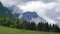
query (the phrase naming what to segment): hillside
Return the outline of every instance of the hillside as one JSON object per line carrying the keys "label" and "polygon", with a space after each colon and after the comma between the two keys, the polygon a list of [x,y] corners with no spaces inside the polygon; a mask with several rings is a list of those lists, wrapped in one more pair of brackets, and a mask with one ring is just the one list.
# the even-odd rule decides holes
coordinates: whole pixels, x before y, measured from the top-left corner
{"label": "hillside", "polygon": [[5,17],[7,17],[15,20],[17,17],[14,15],[12,13],[7,7],[3,6],[3,5],[0,1],[0,18]]}
{"label": "hillside", "polygon": [[36,31],[25,30],[12,28],[1,26],[0,27],[0,34],[60,34],[60,33],[50,32],[48,32]]}

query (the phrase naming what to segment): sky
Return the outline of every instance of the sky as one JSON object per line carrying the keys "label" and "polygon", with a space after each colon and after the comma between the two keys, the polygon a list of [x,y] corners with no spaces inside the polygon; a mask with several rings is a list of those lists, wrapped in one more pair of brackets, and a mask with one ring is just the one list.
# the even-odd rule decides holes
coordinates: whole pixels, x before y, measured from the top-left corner
{"label": "sky", "polygon": [[[15,8],[13,8],[14,10],[13,9],[14,13],[23,13],[28,11],[32,12],[36,12],[36,13],[47,21],[52,24],[55,23],[53,24],[58,24],[60,27],[60,0],[0,0],[4,6],[9,7],[15,6]],[[38,20],[38,19],[37,18],[37,20]]]}

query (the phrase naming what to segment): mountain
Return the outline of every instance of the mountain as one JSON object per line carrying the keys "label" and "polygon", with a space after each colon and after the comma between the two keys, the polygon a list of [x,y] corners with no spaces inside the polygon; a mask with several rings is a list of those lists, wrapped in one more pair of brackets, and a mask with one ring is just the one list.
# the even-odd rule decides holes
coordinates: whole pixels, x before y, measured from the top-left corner
{"label": "mountain", "polygon": [[42,17],[38,16],[36,12],[32,12],[26,11],[28,12],[23,13],[22,19],[26,20],[27,21],[33,21],[31,20],[38,22],[36,21],[42,22],[40,21],[45,22],[46,22]]}
{"label": "mountain", "polygon": [[39,16],[34,12],[25,12],[24,14],[23,12],[23,17],[22,18],[29,21],[32,19],[30,18],[37,18]]}
{"label": "mountain", "polygon": [[[36,12],[30,12],[30,11],[27,11],[27,12],[22,13],[22,17],[20,13],[14,13],[14,15],[20,18],[20,16],[21,16],[21,19],[26,20],[26,21],[30,21],[31,22],[31,21],[40,22],[42,21],[42,22],[47,22],[42,17],[38,16]],[[19,12],[18,10],[20,10],[16,6],[9,7],[10,10],[13,11],[15,9],[15,11],[14,12],[18,11]],[[21,10],[20,12],[22,12]],[[16,9],[15,8],[16,8]]]}
{"label": "mountain", "polygon": [[0,18],[5,17],[7,17],[15,20],[17,17],[14,15],[12,13],[8,8],[3,6],[1,2],[0,3]]}

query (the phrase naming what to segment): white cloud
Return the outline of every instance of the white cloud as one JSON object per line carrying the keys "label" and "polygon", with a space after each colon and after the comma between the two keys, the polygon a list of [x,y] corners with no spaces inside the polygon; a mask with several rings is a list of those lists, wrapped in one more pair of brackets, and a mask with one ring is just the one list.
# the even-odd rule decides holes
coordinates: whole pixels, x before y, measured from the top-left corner
{"label": "white cloud", "polygon": [[60,17],[57,17],[57,19],[60,19]]}
{"label": "white cloud", "polygon": [[21,7],[19,8],[25,11],[35,11],[41,9],[39,10],[44,9],[46,9],[44,10],[49,9],[50,9],[54,7],[55,6],[55,2],[49,3],[45,3],[41,1],[30,1],[28,2],[23,5],[18,5],[16,6]]}
{"label": "white cloud", "polygon": [[40,16],[50,23],[52,24],[55,23],[53,19],[49,19],[51,18],[47,17],[46,12],[46,10],[54,8],[56,4],[55,2],[45,3],[41,1],[30,1],[28,2],[23,5],[17,5],[18,9],[19,7],[21,11],[22,9],[24,13],[25,12],[30,11],[30,12],[34,11]]}
{"label": "white cloud", "polygon": [[12,0],[0,0],[4,6],[9,7],[7,6],[12,6],[16,4],[16,0],[15,2]]}
{"label": "white cloud", "polygon": [[60,12],[60,0],[57,0],[56,3],[56,10],[55,8],[56,12]]}

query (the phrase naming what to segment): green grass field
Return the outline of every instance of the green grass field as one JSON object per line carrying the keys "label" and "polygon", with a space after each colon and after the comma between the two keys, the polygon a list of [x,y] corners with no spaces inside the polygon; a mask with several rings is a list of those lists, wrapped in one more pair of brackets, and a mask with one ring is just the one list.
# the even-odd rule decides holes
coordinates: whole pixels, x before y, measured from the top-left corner
{"label": "green grass field", "polygon": [[47,32],[37,31],[25,30],[12,28],[1,26],[0,27],[0,34],[60,34],[60,33],[51,32]]}

